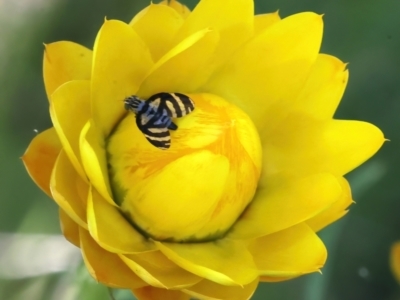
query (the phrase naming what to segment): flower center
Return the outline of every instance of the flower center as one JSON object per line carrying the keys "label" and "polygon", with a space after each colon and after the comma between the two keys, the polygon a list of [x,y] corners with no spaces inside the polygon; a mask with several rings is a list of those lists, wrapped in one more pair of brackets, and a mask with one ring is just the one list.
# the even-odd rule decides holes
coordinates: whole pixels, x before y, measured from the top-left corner
{"label": "flower center", "polygon": [[194,242],[219,238],[232,226],[254,196],[261,169],[261,146],[258,134],[252,122],[247,115],[235,106],[221,98],[210,94],[194,94],[189,95],[195,104],[195,110],[187,116],[173,120],[178,127],[176,131],[170,130],[171,144],[169,150],[160,150],[151,144],[137,127],[134,114],[127,114],[114,131],[108,140],[107,151],[109,158],[109,173],[115,200],[128,220],[144,234],[158,240]]}

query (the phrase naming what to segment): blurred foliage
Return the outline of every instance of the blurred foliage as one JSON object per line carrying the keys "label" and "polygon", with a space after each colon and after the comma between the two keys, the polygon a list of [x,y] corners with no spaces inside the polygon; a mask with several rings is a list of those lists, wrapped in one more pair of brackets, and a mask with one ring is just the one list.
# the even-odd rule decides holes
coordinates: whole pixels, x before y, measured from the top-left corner
{"label": "blurred foliage", "polygon": [[[256,13],[279,11],[282,17],[301,11],[313,11],[324,14],[325,30],[322,52],[334,55],[349,63],[350,82],[335,118],[364,120],[378,125],[390,140],[376,156],[348,176],[352,185],[354,197],[357,203],[346,217],[321,232],[321,236],[328,248],[329,258],[322,275],[314,274],[287,282],[272,284],[261,284],[253,299],[339,300],[351,300],[400,299],[400,290],[388,267],[389,247],[396,239],[400,239],[400,188],[398,183],[400,176],[400,133],[400,54],[400,0],[345,0],[329,1],[307,0],[256,0]],[[147,5],[148,1],[137,0],[95,1],[2,0],[0,4],[0,120],[0,205],[0,232],[37,233],[55,234],[59,232],[57,207],[34,184],[27,175],[19,158],[35,134],[34,129],[41,131],[51,126],[48,113],[48,106],[42,81],[42,66],[43,44],[60,40],[71,40],[92,48],[96,34],[106,16],[127,21],[139,10]],[[0,299],[14,300],[25,299],[85,299],[110,299],[106,288],[94,282],[84,268],[72,269],[67,272],[22,279],[0,278]],[[114,297],[120,300],[133,299],[124,291],[113,291]],[[196,4],[194,0],[183,0],[191,9]],[[5,260],[0,249],[0,263]]]}

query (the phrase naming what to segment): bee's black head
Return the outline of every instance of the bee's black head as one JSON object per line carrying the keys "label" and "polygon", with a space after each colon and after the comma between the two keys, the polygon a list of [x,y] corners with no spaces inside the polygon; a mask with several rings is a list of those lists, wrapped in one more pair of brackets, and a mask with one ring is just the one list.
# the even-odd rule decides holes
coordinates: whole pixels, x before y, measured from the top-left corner
{"label": "bee's black head", "polygon": [[134,95],[130,96],[125,99],[124,100],[124,108],[127,110],[133,111],[133,112],[137,113],[141,106],[143,102],[143,100],[138,97]]}

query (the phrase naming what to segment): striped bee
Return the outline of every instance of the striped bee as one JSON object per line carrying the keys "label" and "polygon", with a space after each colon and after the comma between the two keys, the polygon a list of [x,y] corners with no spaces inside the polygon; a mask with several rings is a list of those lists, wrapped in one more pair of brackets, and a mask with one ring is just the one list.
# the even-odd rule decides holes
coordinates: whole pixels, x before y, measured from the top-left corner
{"label": "striped bee", "polygon": [[136,123],[139,129],[150,143],[157,148],[164,150],[169,148],[171,142],[169,130],[175,130],[179,127],[172,122],[172,118],[179,118],[191,113],[194,109],[194,102],[186,95],[178,93],[164,93],[158,93],[152,96],[148,100],[144,100],[134,95],[129,97],[124,100],[124,105],[126,110],[134,112],[136,116]]}

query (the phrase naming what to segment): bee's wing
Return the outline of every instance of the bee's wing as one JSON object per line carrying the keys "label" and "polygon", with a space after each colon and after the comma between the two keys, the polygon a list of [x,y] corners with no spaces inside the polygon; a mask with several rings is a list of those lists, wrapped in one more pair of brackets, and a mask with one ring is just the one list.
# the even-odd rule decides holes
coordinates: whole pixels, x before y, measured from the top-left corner
{"label": "bee's wing", "polygon": [[147,100],[150,105],[156,106],[166,111],[169,117],[174,118],[179,118],[184,116],[192,112],[195,108],[194,103],[189,97],[183,94],[177,93],[159,93],[152,96]]}
{"label": "bee's wing", "polygon": [[169,148],[171,143],[170,133],[167,127],[154,124],[154,119],[149,116],[145,114],[141,113],[136,116],[136,122],[139,129],[144,135],[149,142],[154,146],[162,150],[165,150]]}

